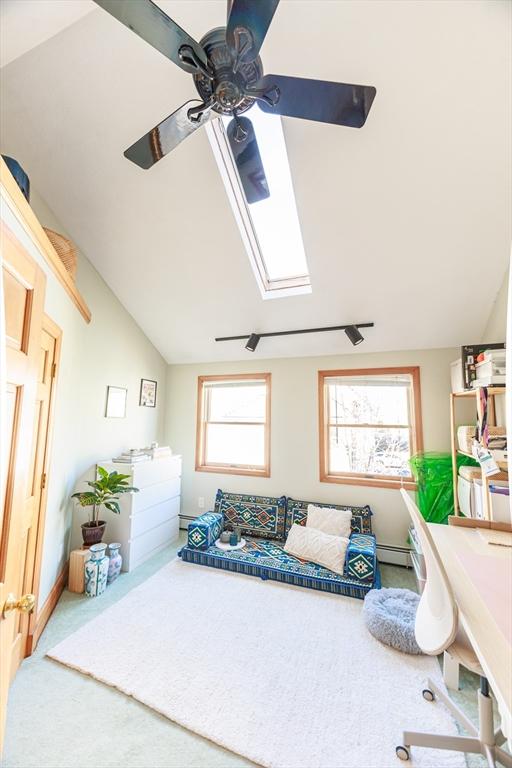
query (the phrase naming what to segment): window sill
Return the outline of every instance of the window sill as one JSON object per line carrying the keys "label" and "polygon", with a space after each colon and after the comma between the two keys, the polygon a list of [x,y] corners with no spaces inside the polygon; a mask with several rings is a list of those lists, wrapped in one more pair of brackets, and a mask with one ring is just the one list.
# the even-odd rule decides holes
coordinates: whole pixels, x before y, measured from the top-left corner
{"label": "window sill", "polygon": [[351,485],[373,487],[395,489],[417,490],[417,483],[412,479],[406,479],[402,480],[392,479],[387,480],[383,478],[371,477],[350,476],[346,475],[345,476],[322,474],[320,476],[320,482]]}
{"label": "window sill", "polygon": [[242,467],[207,466],[205,465],[196,465],[195,470],[197,472],[203,472],[219,474],[225,474],[238,475],[267,478],[270,477],[270,468],[257,469],[253,469]]}

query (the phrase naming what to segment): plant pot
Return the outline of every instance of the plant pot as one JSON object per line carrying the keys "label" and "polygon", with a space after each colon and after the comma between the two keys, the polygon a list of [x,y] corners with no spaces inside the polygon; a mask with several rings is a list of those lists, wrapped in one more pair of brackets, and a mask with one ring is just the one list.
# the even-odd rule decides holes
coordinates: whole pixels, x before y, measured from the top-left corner
{"label": "plant pot", "polygon": [[92,523],[88,522],[81,525],[82,535],[83,541],[85,546],[90,547],[90,546],[101,542],[105,531],[106,525],[106,521],[99,521],[96,523]]}

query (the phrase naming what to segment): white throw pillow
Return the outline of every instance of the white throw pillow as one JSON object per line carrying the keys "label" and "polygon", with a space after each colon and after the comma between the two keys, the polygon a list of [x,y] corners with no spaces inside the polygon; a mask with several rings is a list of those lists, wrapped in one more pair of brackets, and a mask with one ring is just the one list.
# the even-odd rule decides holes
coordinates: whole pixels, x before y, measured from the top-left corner
{"label": "white throw pillow", "polygon": [[351,510],[342,510],[330,508],[319,507],[309,503],[307,515],[306,527],[314,528],[330,535],[336,536],[349,537],[351,533],[351,520],[352,514]]}
{"label": "white throw pillow", "polygon": [[303,526],[294,523],[289,532],[284,548],[286,552],[299,558],[319,564],[338,574],[343,576],[346,550],[349,542],[348,538],[330,535],[316,529]]}

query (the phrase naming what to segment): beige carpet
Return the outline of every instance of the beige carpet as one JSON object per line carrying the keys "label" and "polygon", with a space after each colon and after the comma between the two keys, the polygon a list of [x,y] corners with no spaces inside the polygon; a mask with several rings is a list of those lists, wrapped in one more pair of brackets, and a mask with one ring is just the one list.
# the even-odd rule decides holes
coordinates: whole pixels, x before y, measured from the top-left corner
{"label": "beige carpet", "polygon": [[[409,656],[380,645],[366,630],[361,619],[362,602],[220,571],[175,560],[49,652],[50,657],[121,690],[174,721],[231,750],[269,768],[387,768],[403,765],[395,756],[394,747],[401,741],[401,728],[457,733],[456,727],[442,704],[425,702],[421,695],[423,679],[428,675],[440,680],[439,668],[434,658]],[[462,768],[466,762],[461,754],[415,749],[411,768]]]}

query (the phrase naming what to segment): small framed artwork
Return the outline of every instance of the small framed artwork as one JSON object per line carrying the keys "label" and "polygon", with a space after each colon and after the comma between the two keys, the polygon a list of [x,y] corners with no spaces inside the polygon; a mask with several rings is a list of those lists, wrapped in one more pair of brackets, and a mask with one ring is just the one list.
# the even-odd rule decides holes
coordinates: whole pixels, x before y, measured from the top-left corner
{"label": "small framed artwork", "polygon": [[156,407],[157,382],[152,380],[142,379],[141,378],[140,398],[139,405],[149,407]]}
{"label": "small framed artwork", "polygon": [[126,411],[127,389],[113,386],[107,386],[107,395],[105,416],[109,418],[124,418],[126,415]]}

